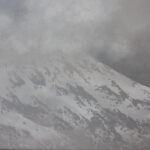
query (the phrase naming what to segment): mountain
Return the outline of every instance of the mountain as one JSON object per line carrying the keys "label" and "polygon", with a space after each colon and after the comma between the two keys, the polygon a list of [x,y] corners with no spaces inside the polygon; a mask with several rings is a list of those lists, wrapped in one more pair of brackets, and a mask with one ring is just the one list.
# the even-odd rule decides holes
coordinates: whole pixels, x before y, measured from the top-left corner
{"label": "mountain", "polygon": [[42,54],[33,56],[29,54],[20,57],[8,64],[2,64],[0,67],[0,148],[15,149],[67,149],[113,150],[150,150],[150,89],[137,83],[118,73],[107,66],[99,62],[87,54],[76,54],[72,55],[61,52],[55,52],[47,55]]}

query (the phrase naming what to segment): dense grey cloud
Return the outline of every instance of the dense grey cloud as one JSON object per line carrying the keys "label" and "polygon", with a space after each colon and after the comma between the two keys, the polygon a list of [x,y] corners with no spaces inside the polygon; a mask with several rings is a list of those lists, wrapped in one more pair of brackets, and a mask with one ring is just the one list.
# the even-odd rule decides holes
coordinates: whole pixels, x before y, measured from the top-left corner
{"label": "dense grey cloud", "polygon": [[[109,17],[114,10],[113,3],[116,1],[113,1],[112,5],[108,5],[100,0],[53,0],[30,0],[14,1],[10,2],[9,0],[1,0],[0,22],[1,22],[0,32],[2,36],[1,37],[1,51],[5,53],[24,53],[30,51],[37,51],[48,52],[52,50],[58,49],[62,49],[66,51],[83,51],[89,48],[90,44],[94,41],[92,40],[97,38],[97,28],[103,24]],[[21,15],[15,15],[19,13]]]}
{"label": "dense grey cloud", "polygon": [[3,13],[1,14],[6,13],[8,15],[9,15],[15,19],[22,19],[22,18],[26,12],[27,11],[25,6],[24,5],[24,1],[20,0],[22,1],[18,0],[10,0],[12,1],[8,0],[0,0],[0,13]]}
{"label": "dense grey cloud", "polygon": [[150,1],[148,0],[96,0],[24,0],[0,0],[0,52],[1,60],[7,60],[12,59],[19,55],[22,55],[28,52],[39,51],[45,53],[54,50],[63,50],[68,52],[85,51],[90,53],[95,56],[100,60],[110,65],[119,71],[122,72],[136,80],[146,84],[150,83],[149,77],[150,75],[150,67],[149,62],[150,52],[149,48],[150,46],[149,42],[150,34],[149,27],[150,29],[149,13]]}
{"label": "dense grey cloud", "polygon": [[[149,19],[150,7],[150,1],[148,0],[127,0],[121,3],[121,5],[120,10],[107,22],[109,23],[105,23],[105,30],[104,35],[106,36],[106,40],[103,43],[102,51],[97,51],[99,55],[98,58],[99,59],[109,65],[110,65],[119,71],[125,74],[133,79],[146,85],[150,86],[150,79],[149,81],[150,73],[150,41],[149,43],[150,35],[150,23]],[[112,51],[110,50],[114,49],[114,45],[118,45],[118,47],[116,47],[116,51]]]}

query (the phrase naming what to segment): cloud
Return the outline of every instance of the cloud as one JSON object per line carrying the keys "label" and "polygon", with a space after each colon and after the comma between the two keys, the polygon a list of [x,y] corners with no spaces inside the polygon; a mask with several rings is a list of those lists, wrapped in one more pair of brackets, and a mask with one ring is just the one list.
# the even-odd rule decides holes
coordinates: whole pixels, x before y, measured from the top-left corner
{"label": "cloud", "polygon": [[[128,0],[124,1],[120,1],[120,9],[110,17],[112,18],[103,24],[105,24],[103,34],[105,38],[104,38],[102,46],[99,51],[99,47],[95,49],[95,52],[98,59],[111,66],[120,72],[125,74],[133,79],[146,85],[150,86],[150,82],[149,78],[150,74],[150,58],[150,41],[149,43],[150,35],[150,30],[149,32],[150,26],[149,16],[150,10],[150,1],[148,0]],[[115,46],[113,45],[119,45],[117,46],[113,47]]]}
{"label": "cloud", "polygon": [[[52,50],[59,49],[66,51],[83,51],[89,48],[89,44],[96,37],[97,31],[96,32],[97,25],[101,26],[102,23],[108,18],[110,14],[113,10],[112,6],[108,7],[103,1],[97,0],[50,0],[52,1],[46,0],[24,0],[22,1],[18,0],[14,0],[10,2],[9,0],[0,0],[1,7],[0,8],[0,20],[2,24],[0,28],[1,34],[3,33],[4,37],[1,39],[2,45],[0,49],[5,49],[5,51],[13,51],[22,54],[29,51],[37,51],[48,52]],[[7,46],[10,45],[10,47]]]}
{"label": "cloud", "polygon": [[[124,1],[120,1],[120,9],[110,17],[112,18],[106,22],[105,23],[103,35],[105,37],[103,42],[104,50],[107,53],[114,51],[113,52],[118,55],[118,60],[120,59],[119,56],[120,55],[122,59],[123,52],[125,55],[126,58],[127,54],[131,55],[132,53],[136,54],[138,50],[139,51],[143,50],[143,49],[147,48],[147,51],[149,51],[149,45],[147,41],[146,41],[149,34],[150,23],[149,18],[150,9],[149,11],[150,1],[146,0],[128,0]],[[140,47],[143,45],[143,48]],[[114,46],[117,45],[119,46]]]}
{"label": "cloud", "polygon": [[[55,50],[61,50],[69,52],[88,52],[99,60],[110,65],[116,69],[134,78],[137,78],[136,71],[131,71],[134,70],[139,70],[140,74],[142,73],[142,80],[149,80],[144,77],[149,75],[146,70],[150,70],[149,64],[150,50],[150,41],[149,43],[150,33],[149,29],[150,27],[149,15],[150,11],[150,1],[148,0],[96,0],[12,0],[14,1],[6,0],[0,0],[0,58],[7,60],[14,58],[19,55],[23,55],[27,52],[39,52],[46,53]],[[138,80],[140,80],[139,76]]]}
{"label": "cloud", "polygon": [[25,4],[25,0],[20,0],[22,1],[18,0],[12,0],[14,1],[6,0],[0,0],[0,14],[4,14],[9,16],[15,20],[16,21],[18,21],[22,19],[24,14],[27,12]]}
{"label": "cloud", "polygon": [[[109,59],[111,59],[116,62],[125,57],[134,53],[137,51],[142,44],[144,49],[149,42],[142,40],[146,33],[148,37],[149,32],[147,30],[150,24],[148,17],[149,7],[148,7],[150,2],[147,0],[135,0],[126,1],[110,0],[105,1],[103,0],[50,0],[21,0],[23,1],[17,0],[10,1],[8,0],[0,0],[0,18],[1,26],[0,24],[1,44],[2,42],[0,49],[17,52],[22,54],[29,51],[41,51],[46,52],[57,49],[62,49],[68,51],[84,51],[86,50],[93,54],[102,53],[106,53]],[[138,40],[140,42],[135,42]]]}

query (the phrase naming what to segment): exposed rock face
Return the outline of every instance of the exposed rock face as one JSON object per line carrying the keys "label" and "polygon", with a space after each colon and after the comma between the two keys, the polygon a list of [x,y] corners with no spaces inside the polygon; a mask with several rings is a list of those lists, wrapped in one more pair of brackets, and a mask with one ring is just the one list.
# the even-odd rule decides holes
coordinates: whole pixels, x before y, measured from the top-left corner
{"label": "exposed rock face", "polygon": [[0,71],[0,148],[18,148],[59,149],[75,149],[108,150],[150,150],[150,89],[135,82],[116,72],[107,66],[98,62],[89,56],[85,55],[76,58],[66,54],[58,54],[56,53],[48,56],[40,56],[41,60],[35,59],[27,63],[22,61],[6,66],[1,66]]}

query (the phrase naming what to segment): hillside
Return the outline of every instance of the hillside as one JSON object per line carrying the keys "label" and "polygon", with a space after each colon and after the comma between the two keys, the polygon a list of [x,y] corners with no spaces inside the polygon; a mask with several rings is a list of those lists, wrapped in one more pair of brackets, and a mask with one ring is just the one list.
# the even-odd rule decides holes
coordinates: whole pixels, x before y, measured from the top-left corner
{"label": "hillside", "polygon": [[14,61],[10,64],[1,65],[0,70],[0,148],[17,148],[60,149],[74,149],[119,150],[150,150],[150,89],[135,82],[120,74],[86,54],[72,56],[71,54],[57,52],[47,55],[34,56],[27,55]]}

